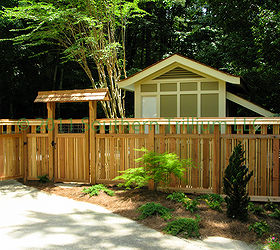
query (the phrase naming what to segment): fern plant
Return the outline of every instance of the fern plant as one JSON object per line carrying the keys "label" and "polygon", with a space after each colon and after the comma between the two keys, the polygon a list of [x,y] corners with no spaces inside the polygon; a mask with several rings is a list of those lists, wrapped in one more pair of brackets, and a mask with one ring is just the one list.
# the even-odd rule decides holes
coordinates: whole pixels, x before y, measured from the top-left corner
{"label": "fern plant", "polygon": [[99,185],[94,185],[88,188],[84,188],[82,191],[83,193],[88,194],[89,194],[90,197],[94,196],[98,196],[100,192],[101,191],[102,191],[108,195],[110,196],[114,196],[115,193],[102,184],[97,184]]}
{"label": "fern plant", "polygon": [[164,232],[175,236],[181,233],[187,238],[190,237],[198,237],[200,236],[199,231],[199,225],[200,217],[196,215],[196,219],[190,218],[179,218],[173,221],[169,222],[165,228],[164,227]]}
{"label": "fern plant", "polygon": [[40,176],[38,176],[38,178],[40,183],[46,183],[50,182],[50,180],[47,174]]}
{"label": "fern plant", "polygon": [[158,203],[150,202],[151,203],[147,203],[139,207],[138,210],[141,214],[139,217],[141,220],[154,215],[158,215],[165,220],[171,219],[172,218],[171,209],[165,207]]}
{"label": "fern plant", "polygon": [[128,188],[132,187],[139,188],[147,185],[150,180],[154,180],[155,188],[156,190],[160,182],[163,186],[167,186],[170,182],[170,175],[172,174],[179,179],[182,178],[187,168],[193,166],[192,161],[186,159],[180,160],[176,154],[172,153],[164,153],[160,154],[143,148],[141,149],[136,149],[136,151],[144,152],[143,156],[135,160],[143,166],[136,168],[132,169],[128,169],[124,171],[120,171],[121,175],[113,179],[116,180],[121,180],[125,182],[118,185]]}

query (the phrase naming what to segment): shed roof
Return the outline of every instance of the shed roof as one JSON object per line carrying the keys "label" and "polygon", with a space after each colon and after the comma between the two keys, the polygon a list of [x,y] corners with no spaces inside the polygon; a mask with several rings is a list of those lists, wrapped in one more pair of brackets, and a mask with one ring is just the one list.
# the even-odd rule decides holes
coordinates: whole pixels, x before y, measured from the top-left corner
{"label": "shed roof", "polygon": [[99,101],[108,101],[110,100],[107,88],[103,88],[99,89],[92,89],[70,90],[48,91],[40,91],[34,102],[41,102],[45,103],[52,102],[62,103],[71,102],[78,102]]}
{"label": "shed roof", "polygon": [[221,71],[186,57],[179,54],[174,54],[170,56],[151,65],[139,72],[138,72],[131,76],[118,82],[119,86],[122,88],[134,91],[134,84],[139,81],[153,74],[158,71],[176,63],[178,64],[210,76],[233,84],[240,84],[240,77]]}

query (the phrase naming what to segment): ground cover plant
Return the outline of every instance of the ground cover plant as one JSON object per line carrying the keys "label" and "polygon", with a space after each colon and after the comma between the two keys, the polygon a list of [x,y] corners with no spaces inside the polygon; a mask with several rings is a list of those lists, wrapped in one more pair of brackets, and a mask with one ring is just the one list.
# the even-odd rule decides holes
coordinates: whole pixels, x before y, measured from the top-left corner
{"label": "ground cover plant", "polygon": [[249,228],[250,231],[253,231],[260,237],[264,234],[268,233],[270,228],[269,228],[268,224],[264,221],[258,221],[260,222],[256,222],[250,225]]}
{"label": "ground cover plant", "polygon": [[263,207],[259,205],[255,205],[253,202],[249,202],[248,206],[248,210],[254,214],[257,215],[262,215],[266,212],[265,211]]}
{"label": "ground cover plant", "polygon": [[164,229],[164,232],[175,236],[179,234],[185,235],[183,236],[187,238],[192,237],[198,237],[200,236],[199,231],[199,224],[200,218],[198,215],[195,219],[191,218],[178,218],[168,223]]}
{"label": "ground cover plant", "polygon": [[107,195],[112,196],[114,195],[114,191],[113,191],[109,189],[105,186],[102,184],[97,184],[99,185],[94,185],[88,188],[84,188],[82,191],[83,193],[88,194],[90,195],[88,196],[96,196],[100,194],[100,191],[102,191],[107,194]]}
{"label": "ground cover plant", "polygon": [[223,180],[223,190],[226,195],[225,200],[227,204],[227,216],[231,218],[237,219],[245,222],[248,218],[248,204],[250,200],[247,189],[247,185],[249,181],[253,174],[253,171],[249,172],[248,168],[244,164],[245,160],[244,155],[245,151],[243,150],[240,141],[236,147],[235,147],[233,152],[229,160],[229,165],[227,166]]}
{"label": "ground cover plant", "polygon": [[221,211],[222,211],[221,206],[224,201],[223,197],[221,195],[217,194],[205,194],[207,195],[203,195],[199,196],[200,201],[201,200],[204,200],[209,207],[210,208],[214,210]]}
{"label": "ground cover plant", "polygon": [[39,182],[43,183],[47,183],[50,182],[49,178],[47,174],[40,176],[38,176]]}
{"label": "ground cover plant", "polygon": [[138,210],[140,213],[139,219],[144,219],[150,216],[157,215],[166,220],[171,219],[172,217],[171,210],[165,207],[158,203],[150,202],[151,203],[147,203],[139,207]]}
{"label": "ground cover plant", "polygon": [[194,212],[198,210],[197,205],[198,207],[198,200],[196,199],[192,199],[186,196],[184,193],[180,192],[173,192],[173,193],[168,195],[166,198],[167,199],[171,199],[169,200],[175,201],[182,204],[186,209],[187,210],[193,213]]}
{"label": "ground cover plant", "polygon": [[121,175],[115,178],[114,180],[120,180],[124,182],[119,184],[119,186],[123,186],[127,188],[131,188],[132,187],[136,188],[140,188],[147,185],[149,181],[153,181],[155,186],[156,191],[159,184],[166,187],[170,182],[170,174],[177,178],[181,179],[188,167],[194,166],[191,160],[183,159],[181,160],[176,154],[172,153],[157,153],[143,148],[136,150],[144,153],[142,157],[135,160],[140,163],[141,167],[131,169],[131,168],[124,171],[120,171]]}
{"label": "ground cover plant", "polygon": [[280,220],[280,209],[277,209],[277,208],[268,216],[270,216],[276,219]]}

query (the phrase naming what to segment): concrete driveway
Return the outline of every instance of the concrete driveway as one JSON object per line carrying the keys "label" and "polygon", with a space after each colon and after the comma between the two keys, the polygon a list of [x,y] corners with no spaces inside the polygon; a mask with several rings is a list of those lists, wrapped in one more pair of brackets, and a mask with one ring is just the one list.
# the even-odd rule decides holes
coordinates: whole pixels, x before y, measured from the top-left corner
{"label": "concrete driveway", "polygon": [[15,181],[2,181],[0,184],[0,235],[1,249],[111,249],[219,249],[253,249],[241,242],[222,238],[213,237],[203,241],[195,240],[186,240],[163,234],[131,220],[112,213],[102,207],[87,203],[77,201],[39,191],[34,188],[27,187]]}

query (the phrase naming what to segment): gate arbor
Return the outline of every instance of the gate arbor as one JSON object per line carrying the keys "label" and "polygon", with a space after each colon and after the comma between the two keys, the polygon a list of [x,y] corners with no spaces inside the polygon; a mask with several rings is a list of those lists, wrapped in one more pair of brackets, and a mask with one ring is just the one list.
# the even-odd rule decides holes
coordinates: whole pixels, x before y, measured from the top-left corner
{"label": "gate arbor", "polygon": [[[47,171],[41,171],[48,173],[49,178],[55,181],[69,181],[95,183],[95,156],[96,151],[95,146],[95,134],[94,123],[96,119],[96,115],[97,101],[109,101],[108,89],[87,89],[85,90],[48,91],[39,92],[35,102],[42,102],[47,104],[48,116],[46,129],[43,129],[44,133],[37,134],[35,132],[32,144],[35,152],[42,151],[39,155],[48,155],[47,159]],[[89,119],[77,120],[55,120],[55,103],[72,103],[74,102],[89,102]],[[39,172],[36,168],[40,167],[36,163],[37,156],[32,157],[32,148],[30,148],[30,157],[28,157],[28,168],[27,179],[32,179],[38,177],[31,174]]]}

